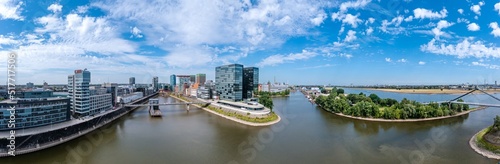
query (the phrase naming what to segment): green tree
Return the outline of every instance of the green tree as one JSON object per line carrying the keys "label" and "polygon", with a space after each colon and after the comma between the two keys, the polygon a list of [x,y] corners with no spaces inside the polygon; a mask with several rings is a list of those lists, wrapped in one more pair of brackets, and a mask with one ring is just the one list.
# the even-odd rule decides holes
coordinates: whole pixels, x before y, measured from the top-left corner
{"label": "green tree", "polygon": [[381,99],[380,98],[378,95],[374,94],[370,94],[369,97],[374,103],[379,104]]}
{"label": "green tree", "polygon": [[345,93],[344,90],[345,89],[340,88],[336,90],[337,94],[340,94],[338,95],[343,94]]}
{"label": "green tree", "polygon": [[263,105],[271,110],[272,113],[273,111],[273,101],[269,95],[263,95],[263,96],[259,98],[259,103]]}

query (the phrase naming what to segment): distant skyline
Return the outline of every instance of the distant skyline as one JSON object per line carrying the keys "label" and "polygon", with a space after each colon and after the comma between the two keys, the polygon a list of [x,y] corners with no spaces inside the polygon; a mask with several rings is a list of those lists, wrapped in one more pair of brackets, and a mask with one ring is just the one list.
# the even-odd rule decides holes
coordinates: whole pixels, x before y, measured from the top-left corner
{"label": "distant skyline", "polygon": [[218,1],[185,0],[177,2],[168,2],[152,0],[147,3],[133,0],[75,1],[62,0],[52,1],[48,0],[36,1],[5,0],[0,2],[0,67],[5,69],[0,75],[0,80],[7,81],[7,58],[9,51],[18,53],[17,84],[24,85],[29,81],[39,85],[45,81],[50,84],[67,84],[67,75],[73,74],[73,70],[87,68],[92,74],[92,85],[107,82],[128,83],[129,77],[136,77],[136,83],[150,83],[153,76],[159,76],[159,83],[169,83],[170,74],[206,74],[207,80],[214,80],[216,66],[234,63],[259,67],[260,83],[276,80],[293,84],[372,85],[380,84],[399,85],[442,84],[456,84],[467,83],[474,84],[493,83],[500,80],[500,1],[459,0],[451,2],[443,0],[428,1],[402,0],[397,1],[355,0],[333,2],[320,0],[302,1],[297,0],[283,1],[266,0]]}

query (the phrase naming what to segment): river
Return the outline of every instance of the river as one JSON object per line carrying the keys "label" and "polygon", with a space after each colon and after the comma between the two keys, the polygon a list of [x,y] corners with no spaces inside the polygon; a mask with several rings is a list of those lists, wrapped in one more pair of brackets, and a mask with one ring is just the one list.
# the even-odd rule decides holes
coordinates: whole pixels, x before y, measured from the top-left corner
{"label": "river", "polygon": [[[441,163],[493,163],[498,161],[488,159],[474,152],[468,145],[468,140],[478,131],[492,124],[494,116],[500,114],[499,108],[489,108],[459,117],[428,122],[386,123],[373,122],[344,118],[324,111],[311,104],[299,91],[286,98],[274,98],[275,111],[282,117],[282,121],[269,127],[252,127],[240,124],[192,107],[188,113],[185,106],[162,106],[163,118],[151,118],[145,108],[141,108],[109,125],[87,135],[58,146],[30,154],[0,159],[1,164],[45,163],[49,164],[78,163],[112,164],[135,163],[276,163]],[[376,93],[383,98],[394,98],[399,100],[404,97],[421,101],[433,101],[448,100],[459,95],[439,95],[405,94],[353,89],[345,89],[350,93]],[[473,95],[465,100],[489,101],[484,95]],[[160,98],[160,102],[176,102],[171,98]]]}

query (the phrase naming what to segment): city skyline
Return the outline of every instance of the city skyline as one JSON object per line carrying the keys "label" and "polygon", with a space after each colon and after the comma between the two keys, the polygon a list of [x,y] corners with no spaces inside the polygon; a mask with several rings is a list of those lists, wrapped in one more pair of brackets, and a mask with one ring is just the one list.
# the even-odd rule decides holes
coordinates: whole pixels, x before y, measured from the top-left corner
{"label": "city skyline", "polygon": [[[5,28],[0,29],[0,61],[7,61],[8,52],[18,53],[17,83],[23,85],[29,82],[39,85],[45,81],[50,84],[64,84],[68,73],[79,67],[93,70],[93,84],[107,82],[126,83],[129,77],[136,77],[136,83],[151,83],[152,77],[158,76],[160,83],[169,83],[170,74],[191,75],[205,72],[207,80],[215,80],[215,66],[236,63],[251,67],[260,67],[260,83],[274,80],[296,84],[368,85],[385,84],[391,85],[448,84],[474,84],[493,83],[500,80],[500,49],[497,41],[500,36],[498,21],[500,17],[500,2],[470,0],[449,3],[445,1],[427,2],[406,0],[402,1],[385,1],[357,0],[335,2],[323,1],[246,1],[213,3],[207,2],[184,1],[174,4],[158,2],[137,5],[131,1],[83,1],[73,2],[45,1],[38,3],[24,3],[18,0],[0,2],[0,22]],[[0,78],[6,81],[7,73],[0,73]],[[0,67],[6,67],[8,62],[0,62]],[[160,10],[166,14],[156,14]]]}

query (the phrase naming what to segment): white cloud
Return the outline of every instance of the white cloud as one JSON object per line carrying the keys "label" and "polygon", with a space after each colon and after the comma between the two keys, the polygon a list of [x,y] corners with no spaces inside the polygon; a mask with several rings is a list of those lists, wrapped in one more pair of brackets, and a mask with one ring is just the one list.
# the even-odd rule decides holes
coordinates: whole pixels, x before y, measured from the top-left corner
{"label": "white cloud", "polygon": [[372,27],[368,27],[370,28],[366,29],[366,35],[371,35],[373,32],[374,31]]}
{"label": "white cloud", "polygon": [[134,27],[131,29],[131,33],[134,34],[132,35],[138,38],[142,38],[143,37],[142,33],[143,32],[136,27]]}
{"label": "white cloud", "polygon": [[388,62],[392,62],[391,58],[385,58],[385,61]]}
{"label": "white cloud", "polygon": [[266,66],[273,66],[284,63],[288,62],[292,62],[298,60],[304,60],[317,56],[318,54],[314,52],[306,51],[308,50],[304,50],[300,53],[292,53],[288,55],[282,55],[280,54],[276,55],[272,55],[262,60],[261,62],[257,63],[257,66],[261,67]]}
{"label": "white cloud", "polygon": [[470,10],[474,12],[475,14],[480,15],[481,15],[480,10],[481,10],[481,6],[485,5],[484,4],[484,2],[480,2],[476,5],[474,5],[470,7]]}
{"label": "white cloud", "polygon": [[314,25],[318,26],[322,24],[324,20],[324,18],[325,20],[327,16],[323,13],[321,13],[317,15],[317,17],[311,19],[311,21]]}
{"label": "white cloud", "polygon": [[90,7],[86,5],[84,6],[78,6],[76,10],[77,13],[80,14],[86,13]]}
{"label": "white cloud", "polygon": [[363,8],[364,7],[372,1],[370,0],[357,0],[355,1],[351,1],[342,3],[339,8],[340,8],[340,11],[344,13],[345,12],[350,8],[355,9]]}
{"label": "white cloud", "polygon": [[472,24],[467,25],[468,30],[471,31],[476,31],[480,30],[480,26],[475,23],[470,23]]}
{"label": "white cloud", "polygon": [[321,68],[332,67],[336,65],[329,64],[323,64],[325,65],[310,66],[308,67],[296,68],[300,70],[313,69]]}
{"label": "white cloud", "polygon": [[362,22],[362,20],[358,18],[359,14],[357,15],[355,15],[347,14],[343,20],[342,19],[342,23],[350,24],[353,28],[357,28],[359,22],[360,23]]}
{"label": "white cloud", "polygon": [[367,21],[371,24],[373,24],[375,21],[375,19],[371,17],[370,18],[369,17]]}
{"label": "white cloud", "polygon": [[442,29],[447,28],[453,25],[453,23],[451,23],[445,20],[440,20],[435,28],[432,29],[432,32],[437,40],[438,38],[439,40],[440,36],[445,35],[450,35],[445,32],[441,31]]}
{"label": "white cloud", "polygon": [[463,14],[464,10],[460,8],[461,9],[456,10],[461,14]]}
{"label": "white cloud", "polygon": [[345,28],[344,26],[341,26],[340,31],[339,29],[339,34],[338,35],[342,34],[344,32]]}
{"label": "white cloud", "polygon": [[21,7],[23,4],[23,2],[19,0],[0,0],[0,20],[5,19],[23,20],[24,18],[20,15],[22,10]]}
{"label": "white cloud", "polygon": [[417,64],[421,65],[425,65],[426,63],[427,62],[419,61],[419,63]]}
{"label": "white cloud", "polygon": [[11,36],[5,37],[7,36],[1,35],[0,36],[0,46],[3,45],[10,45],[20,43],[16,40]]}
{"label": "white cloud", "polygon": [[471,22],[467,19],[463,18],[457,18],[457,23],[463,23],[461,22],[469,24]]}
{"label": "white cloud", "polygon": [[499,16],[500,14],[500,2],[496,3],[494,6],[494,10],[498,12]]}
{"label": "white cloud", "polygon": [[[287,1],[261,1],[257,3],[246,0],[238,1],[217,0],[213,1],[180,1],[173,3],[166,3],[162,0],[153,0],[147,3],[138,3],[134,0],[110,0],[93,2],[90,6],[99,8],[108,13],[107,17],[115,21],[121,21],[129,23],[138,28],[145,37],[146,44],[155,46],[167,52],[178,51],[176,45],[197,48],[199,52],[204,52],[203,46],[216,47],[220,45],[234,46],[238,49],[245,47],[254,47],[254,49],[262,49],[279,46],[292,37],[313,35],[310,29],[322,24],[327,17],[323,7],[333,5],[326,2],[293,0]],[[217,54],[210,52],[218,58],[210,58],[215,60],[235,54]],[[344,4],[345,8],[355,8],[359,5]],[[200,59],[185,56],[194,63]]]}
{"label": "white cloud", "polygon": [[[166,57],[165,55],[165,60],[169,66],[174,67],[186,68],[199,65],[203,65],[208,63],[214,60],[216,56],[210,50],[205,47],[192,47],[188,46],[190,47],[177,47],[172,50],[171,51]],[[198,59],[196,60],[191,60],[193,59]]]}
{"label": "white cloud", "polygon": [[471,38],[468,38],[456,44],[450,44],[446,45],[445,43],[437,43],[437,39],[433,39],[428,43],[424,45],[421,45],[420,49],[421,51],[431,53],[443,55],[448,55],[455,56],[459,58],[473,57],[478,58],[500,58],[500,47],[490,47],[486,45],[481,41],[475,41]]}
{"label": "white cloud", "polygon": [[408,60],[403,58],[398,60],[397,61],[397,62],[404,63],[408,62]]}
{"label": "white cloud", "polygon": [[355,36],[356,32],[357,31],[349,30],[347,36],[346,34],[346,38],[343,40],[346,42],[351,42],[357,39],[356,34]]}
{"label": "white cloud", "polygon": [[46,9],[48,10],[54,12],[52,13],[57,13],[62,11],[62,7],[64,6],[57,4],[52,4]]}
{"label": "white cloud", "polygon": [[436,19],[443,18],[447,17],[447,13],[448,13],[446,9],[442,9],[438,14],[438,12],[434,12],[431,10],[426,9],[422,8],[418,8],[414,10],[413,9],[414,14],[414,18],[417,19],[426,19],[424,18],[432,19]]}
{"label": "white cloud", "polygon": [[494,37],[500,37],[500,30],[499,26],[497,22],[491,22],[489,25],[490,29],[491,27],[493,31],[492,30],[491,34],[494,35]]}
{"label": "white cloud", "polygon": [[404,19],[404,21],[409,22],[411,22],[413,20],[413,16],[409,15],[411,16],[408,16],[408,17]]}
{"label": "white cloud", "polygon": [[500,69],[500,65],[488,64],[480,62],[472,62],[472,65],[475,66],[480,66],[490,69],[498,69],[496,70]]}

